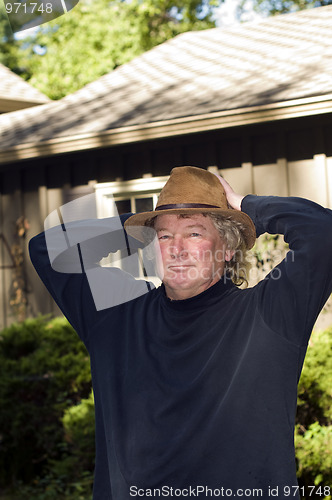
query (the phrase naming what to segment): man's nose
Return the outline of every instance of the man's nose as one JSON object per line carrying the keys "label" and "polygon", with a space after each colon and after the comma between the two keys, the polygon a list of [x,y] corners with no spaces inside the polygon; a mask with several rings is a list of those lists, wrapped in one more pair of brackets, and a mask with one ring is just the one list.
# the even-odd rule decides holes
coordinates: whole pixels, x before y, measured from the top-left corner
{"label": "man's nose", "polygon": [[179,236],[175,236],[173,240],[173,243],[170,249],[171,256],[174,258],[183,257],[187,255],[188,253],[185,246],[185,242],[183,237]]}

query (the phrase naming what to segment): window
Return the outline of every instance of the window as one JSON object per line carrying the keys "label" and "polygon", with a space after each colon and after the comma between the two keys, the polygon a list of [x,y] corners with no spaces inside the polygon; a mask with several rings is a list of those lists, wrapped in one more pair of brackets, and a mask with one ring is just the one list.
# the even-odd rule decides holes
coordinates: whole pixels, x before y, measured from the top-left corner
{"label": "window", "polygon": [[[109,217],[131,212],[135,213],[149,211],[155,208],[158,196],[168,177],[145,177],[140,179],[128,181],[123,181],[107,183],[95,184],[97,211],[98,218]],[[139,279],[145,278],[153,282],[157,287],[161,281],[155,276],[146,276],[145,270],[142,261],[141,251],[138,252],[137,259],[124,259],[128,256],[126,251],[119,251],[103,260],[102,265],[118,267],[128,272]]]}

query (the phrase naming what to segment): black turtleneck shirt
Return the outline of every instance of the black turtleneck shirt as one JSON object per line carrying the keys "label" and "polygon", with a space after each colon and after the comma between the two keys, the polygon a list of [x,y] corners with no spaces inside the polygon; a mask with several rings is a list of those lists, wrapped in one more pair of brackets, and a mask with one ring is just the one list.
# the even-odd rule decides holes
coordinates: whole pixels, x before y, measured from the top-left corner
{"label": "black turtleneck shirt", "polygon": [[231,497],[288,498],[286,487],[293,488],[297,485],[293,437],[297,395],[297,386],[311,330],[319,313],[332,290],[332,212],[308,200],[296,198],[258,197],[249,195],[242,201],[242,208],[254,221],[257,233],[283,234],[291,249],[286,258],[263,280],[252,288],[241,290],[224,278],[200,294],[186,300],[172,301],[167,298],[163,285],[119,305],[97,311],[86,275],[57,272],[50,266],[44,232],[30,241],[31,259],[41,278],[59,306],[85,343],[90,354],[96,416],[96,459],[94,500],[123,500],[155,497],[200,498]]}

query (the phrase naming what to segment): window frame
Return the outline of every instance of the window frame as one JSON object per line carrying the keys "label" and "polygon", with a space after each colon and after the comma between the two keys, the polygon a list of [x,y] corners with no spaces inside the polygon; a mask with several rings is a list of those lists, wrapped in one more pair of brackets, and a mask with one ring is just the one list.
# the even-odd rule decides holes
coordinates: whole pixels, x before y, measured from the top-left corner
{"label": "window frame", "polygon": [[[153,197],[153,209],[155,208],[159,194],[169,177],[169,176],[152,177],[148,176],[143,178],[126,181],[118,181],[103,183],[96,183],[94,186],[96,198],[96,202],[97,218],[113,217],[119,215],[115,211],[115,202],[130,199],[131,211],[135,214],[135,200],[140,198]],[[144,276],[142,264],[141,251],[139,251],[139,265],[138,263],[139,274],[135,279],[145,279],[154,283],[155,286],[159,286],[161,282],[157,276]],[[121,257],[120,251],[113,254],[111,258],[103,259],[102,265],[109,266],[113,265],[121,269]],[[114,202],[109,201],[113,198]]]}

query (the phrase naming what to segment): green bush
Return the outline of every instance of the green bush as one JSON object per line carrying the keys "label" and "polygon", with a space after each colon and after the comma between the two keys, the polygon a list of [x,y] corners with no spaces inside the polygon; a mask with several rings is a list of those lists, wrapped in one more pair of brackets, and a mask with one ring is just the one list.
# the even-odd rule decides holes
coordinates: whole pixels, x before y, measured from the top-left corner
{"label": "green bush", "polygon": [[295,435],[295,441],[299,484],[304,487],[304,491],[309,492],[309,486],[316,485],[327,486],[332,485],[332,364],[331,356],[332,348],[332,328],[323,332],[314,332],[311,339],[298,389],[298,402],[297,423]]}
{"label": "green bush", "polygon": [[302,425],[306,427],[317,421],[324,425],[332,424],[332,363],[331,359],[332,345],[332,328],[327,330],[320,332],[318,331],[313,333],[308,348],[303,371],[300,380],[298,388],[298,422]]}
{"label": "green bush", "polygon": [[325,486],[332,485],[332,425],[328,426],[321,426],[318,422],[314,422],[303,434],[298,426],[296,430],[295,439],[298,464],[298,476],[308,480],[301,482],[309,485],[319,485],[321,484]]}
{"label": "green bush", "polygon": [[51,473],[55,478],[63,478],[71,497],[80,488],[79,494],[91,494],[93,481],[93,475],[95,459],[95,429],[94,406],[93,391],[88,398],[82,400],[78,405],[70,407],[66,410],[62,419],[65,440],[68,445],[60,460],[56,460],[52,462]]}
{"label": "green bush", "polygon": [[63,428],[61,419],[66,409],[89,395],[91,388],[91,380],[88,355],[84,346],[73,329],[65,319],[61,318],[50,320],[44,317],[40,317],[15,324],[2,331],[0,337],[0,434],[1,438],[0,455],[0,486],[14,485],[19,481],[28,482],[44,474],[52,460],[56,460],[62,456],[66,444],[63,438]]}
{"label": "green bush", "polygon": [[8,499],[13,500],[31,499],[36,500],[91,500],[92,494],[92,479],[91,475],[83,475],[78,482],[71,482],[67,475],[64,477],[54,476],[51,472],[42,478],[36,478],[31,484],[27,485],[22,484],[11,493]]}
{"label": "green bush", "polygon": [[94,404],[93,393],[92,390],[88,399],[83,399],[79,405],[70,408],[66,410],[62,420],[65,432],[66,439],[69,444],[69,452],[73,459],[73,468],[71,472],[71,477],[75,477],[79,479],[78,473],[79,469],[87,471],[91,470],[91,466],[94,462],[95,450],[95,431]]}
{"label": "green bush", "polygon": [[18,499],[27,498],[32,498],[35,500],[90,500],[92,495],[94,460],[95,449],[94,444],[94,404],[92,390],[89,398],[83,399],[80,403],[65,410],[62,420],[65,443],[63,443],[63,452],[60,459],[50,461],[48,473],[42,478],[36,478],[31,485],[20,485],[16,494]]}
{"label": "green bush", "polygon": [[[85,348],[65,319],[48,320],[44,318],[37,318],[9,328],[2,332],[0,338],[0,432],[1,436],[0,459],[1,480],[4,485],[22,480],[15,499],[30,498],[37,500],[86,500],[91,498],[94,462],[94,407],[91,389],[89,362]],[[332,328],[324,332],[314,332],[308,350],[298,389],[298,407],[295,437],[298,477],[303,490],[309,492],[308,486],[324,486],[332,484],[332,456],[330,452],[332,445],[332,367],[330,354],[332,346]]]}

